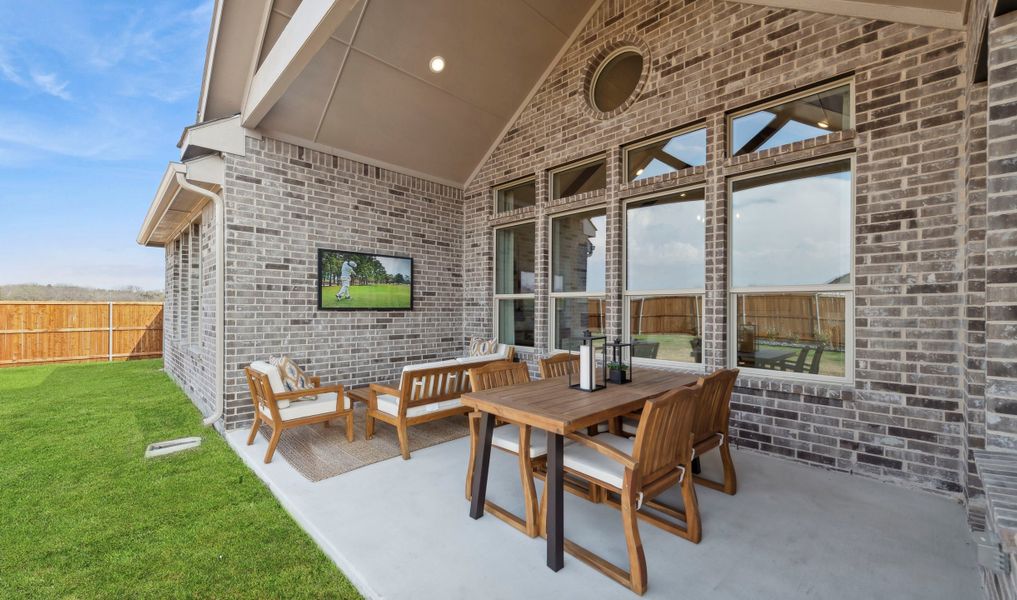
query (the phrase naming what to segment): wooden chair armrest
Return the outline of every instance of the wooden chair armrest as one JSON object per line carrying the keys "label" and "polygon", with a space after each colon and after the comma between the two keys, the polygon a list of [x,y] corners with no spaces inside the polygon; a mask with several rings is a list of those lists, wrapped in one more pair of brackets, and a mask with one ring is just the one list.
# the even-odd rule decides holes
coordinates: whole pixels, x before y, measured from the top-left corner
{"label": "wooden chair armrest", "polygon": [[383,384],[371,383],[369,387],[371,391],[377,394],[386,394],[395,396],[399,397],[401,393],[400,390]]}
{"label": "wooden chair armrest", "polygon": [[342,384],[334,386],[317,387],[310,389],[274,394],[276,400],[297,400],[309,396],[334,392],[342,399],[344,392]]}
{"label": "wooden chair armrest", "polygon": [[612,446],[599,442],[594,438],[578,432],[566,434],[567,438],[575,442],[595,450],[599,453],[621,464],[628,469],[633,470],[637,467],[638,463],[633,457],[620,451]]}

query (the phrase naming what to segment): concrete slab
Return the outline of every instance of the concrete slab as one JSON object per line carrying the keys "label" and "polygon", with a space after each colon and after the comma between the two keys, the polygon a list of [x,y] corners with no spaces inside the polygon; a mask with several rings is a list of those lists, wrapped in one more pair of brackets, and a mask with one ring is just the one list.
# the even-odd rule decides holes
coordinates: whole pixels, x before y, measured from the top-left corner
{"label": "concrete slab", "polygon": [[[650,574],[646,598],[793,599],[979,599],[983,593],[963,509],[955,501],[842,473],[834,473],[755,453],[735,452],[740,488],[735,497],[699,488],[704,537],[698,546],[642,523],[640,528]],[[278,454],[271,465],[261,463],[267,442],[261,436],[252,447],[245,446],[246,431],[233,431],[226,438],[287,509],[367,597],[428,599],[473,598],[558,598],[585,597],[631,599],[636,595],[566,554],[566,567],[556,574],[546,568],[544,540],[528,538],[494,517],[470,520],[463,490],[469,441],[462,439],[415,452],[411,460],[392,459],[317,483],[307,482]],[[566,536],[622,566],[627,565],[619,513],[566,494]],[[518,473],[513,457],[494,451],[488,498],[521,513]],[[706,474],[720,474],[719,462],[713,452],[703,460]]]}

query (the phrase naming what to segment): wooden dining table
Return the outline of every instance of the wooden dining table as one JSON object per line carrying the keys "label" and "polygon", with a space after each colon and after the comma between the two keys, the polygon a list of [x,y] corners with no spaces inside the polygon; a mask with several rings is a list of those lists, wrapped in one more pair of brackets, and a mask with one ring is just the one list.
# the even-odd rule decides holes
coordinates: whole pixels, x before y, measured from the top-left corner
{"label": "wooden dining table", "polygon": [[547,438],[547,530],[547,566],[555,572],[564,566],[564,489],[563,448],[565,435],[641,409],[646,401],[672,389],[695,384],[699,375],[646,368],[635,372],[631,384],[608,384],[605,388],[591,392],[570,388],[566,376],[463,394],[461,403],[482,413],[476,447],[470,515],[474,520],[483,517],[490,459],[492,437],[496,418],[546,431]]}

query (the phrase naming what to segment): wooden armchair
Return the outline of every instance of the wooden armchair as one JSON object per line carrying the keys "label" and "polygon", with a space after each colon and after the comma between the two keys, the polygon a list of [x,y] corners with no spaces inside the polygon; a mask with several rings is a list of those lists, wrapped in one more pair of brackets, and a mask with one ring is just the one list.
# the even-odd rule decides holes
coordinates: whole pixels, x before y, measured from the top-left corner
{"label": "wooden armchair", "polygon": [[[491,443],[492,447],[518,456],[520,475],[524,498],[525,516],[521,518],[490,501],[485,501],[485,510],[513,526],[530,537],[536,537],[539,532],[538,504],[534,481],[534,464],[545,462],[547,452],[545,435],[531,439],[531,427],[502,421],[493,431]],[[469,371],[473,391],[480,391],[529,382],[530,378],[526,362],[514,363],[508,361],[487,364]],[[466,477],[466,498],[471,501],[473,475],[479,432],[479,412],[472,412],[470,416],[470,454]]]}
{"label": "wooden armchair", "polygon": [[[262,423],[267,424],[273,430],[264,460],[270,464],[283,430],[322,422],[327,427],[332,419],[346,418],[346,439],[352,442],[354,438],[353,415],[349,399],[345,396],[343,385],[321,387],[319,377],[309,377],[315,388],[290,392],[285,389],[278,367],[259,360],[244,369],[247,379],[255,412],[252,428],[247,441],[248,446],[253,443]],[[306,399],[314,395],[316,399]]]}
{"label": "wooden armchair", "polygon": [[539,359],[538,364],[541,379],[545,379],[565,376],[571,373],[577,375],[579,370],[579,358],[578,354],[560,353],[547,358]]}
{"label": "wooden armchair", "polygon": [[[643,594],[647,586],[646,562],[638,530],[637,519],[642,519],[666,531],[696,543],[701,540],[701,526],[697,498],[691,475],[694,413],[702,391],[701,383],[693,387],[673,390],[646,402],[635,439],[605,433],[595,438],[575,433],[567,436],[573,443],[565,448],[563,463],[566,472],[586,480],[595,487],[619,495],[618,501],[605,492],[602,500],[620,509],[629,557],[629,571],[624,570],[569,540],[564,541],[566,551],[639,594]],[[684,503],[684,511],[658,502],[653,499],[675,484],[679,485]],[[645,505],[670,519],[640,510]],[[546,517],[542,510],[542,524]]]}
{"label": "wooden armchair", "polygon": [[[737,492],[736,474],[730,451],[729,421],[730,415],[730,403],[736,379],[739,373],[738,369],[727,369],[716,371],[698,381],[703,390],[699,408],[696,413],[693,429],[695,433],[695,483],[733,495]],[[719,448],[723,465],[724,475],[723,483],[714,482],[698,475],[698,457],[715,448]]]}

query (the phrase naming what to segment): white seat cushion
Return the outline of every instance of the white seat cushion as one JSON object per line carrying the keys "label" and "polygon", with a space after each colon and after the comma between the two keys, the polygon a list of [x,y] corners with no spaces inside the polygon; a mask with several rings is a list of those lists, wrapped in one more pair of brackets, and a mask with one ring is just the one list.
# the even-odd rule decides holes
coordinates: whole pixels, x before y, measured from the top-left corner
{"label": "white seat cushion", "polygon": [[[419,406],[410,407],[407,411],[407,417],[411,418],[452,408],[463,406],[458,398]],[[377,397],[377,409],[393,416],[398,416],[399,412],[399,408],[400,398],[389,394],[379,394]]]}
{"label": "white seat cushion", "polygon": [[[280,416],[283,421],[287,421],[312,416],[334,412],[337,410],[337,394],[333,392],[318,394],[316,399],[290,402],[287,407],[279,407]],[[349,398],[344,397],[344,409],[349,409],[350,405]],[[271,416],[267,409],[262,406],[260,411],[267,416]]]}
{"label": "white seat cushion", "polygon": [[[594,449],[578,443],[574,443],[565,448],[563,462],[565,467],[572,470],[608,484],[620,489],[623,483],[624,465],[598,452]],[[626,454],[631,455],[635,439],[622,437],[607,433],[597,435],[594,439],[599,442],[609,445]]]}
{"label": "white seat cushion", "polygon": [[403,372],[430,369],[440,368],[455,365],[457,364],[457,359],[449,359],[442,361],[438,361],[427,363],[422,363],[404,366]]}
{"label": "white seat cushion", "polygon": [[[492,437],[492,445],[515,454],[519,454],[519,429],[517,425],[513,424],[505,424],[494,429]],[[530,458],[536,458],[547,454],[546,437],[543,431],[531,429],[530,450]],[[568,439],[565,443],[569,443]]]}
{"label": "white seat cushion", "polygon": [[634,420],[625,418],[622,423],[622,432],[632,435],[636,435],[638,426],[638,422]]}

